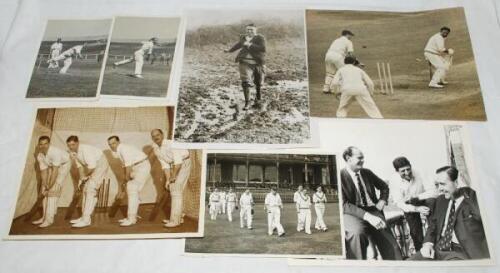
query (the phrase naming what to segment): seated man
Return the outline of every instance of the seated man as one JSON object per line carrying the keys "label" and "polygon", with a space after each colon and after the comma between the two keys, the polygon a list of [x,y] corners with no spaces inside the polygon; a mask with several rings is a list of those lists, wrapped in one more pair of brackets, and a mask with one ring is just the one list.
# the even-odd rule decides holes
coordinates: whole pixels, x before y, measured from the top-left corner
{"label": "seated man", "polygon": [[445,166],[436,171],[437,176],[436,181],[440,195],[436,200],[435,207],[429,222],[429,226],[420,252],[409,258],[415,260],[433,259],[436,260],[453,260],[480,259],[489,258],[489,252],[483,227],[482,219],[480,214],[475,191],[468,187],[459,188],[457,181],[459,172],[455,167]]}
{"label": "seated man", "polygon": [[[341,170],[343,212],[346,246],[346,255],[347,259],[367,259],[367,249],[371,239],[377,247],[383,259],[390,260],[402,260],[402,255],[398,245],[391,231],[387,226],[383,212],[383,208],[387,204],[387,200],[389,195],[389,189],[388,185],[370,170],[363,167],[364,163],[364,155],[358,148],[350,146],[344,151],[343,156],[347,166]],[[377,197],[376,190],[380,190],[380,198]]]}
{"label": "seated man", "polygon": [[430,210],[433,206],[433,202],[437,196],[437,191],[434,186],[428,189],[424,188],[423,180],[419,174],[413,170],[412,165],[406,157],[399,157],[393,160],[393,163],[396,173],[391,179],[389,185],[391,198],[396,206],[403,211],[410,230],[410,235],[413,241],[416,251],[419,251],[422,246],[424,236],[421,215],[427,216],[430,214]]}

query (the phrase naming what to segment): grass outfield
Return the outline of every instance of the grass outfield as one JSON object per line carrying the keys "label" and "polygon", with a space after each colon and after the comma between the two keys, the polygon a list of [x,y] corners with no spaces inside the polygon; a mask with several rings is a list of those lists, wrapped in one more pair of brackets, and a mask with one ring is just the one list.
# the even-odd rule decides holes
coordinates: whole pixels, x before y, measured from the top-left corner
{"label": "grass outfield", "polygon": [[[34,69],[30,82],[26,96],[28,98],[68,97],[95,97],[96,95],[100,71],[102,63],[97,63],[96,61],[86,60],[74,60],[73,63],[66,74],[59,74],[57,69],[48,69],[47,65],[44,61],[38,69]],[[62,62],[60,62],[60,67],[62,67]]]}
{"label": "grass outfield", "polygon": [[[307,27],[310,103],[311,116],[320,117],[334,117],[339,103],[335,96],[322,93],[325,71],[324,58],[330,44],[338,37],[343,29],[349,29],[356,35],[353,39],[355,55],[366,65],[365,70],[375,83],[378,92],[379,88],[377,62],[390,62],[395,95],[389,96],[378,93],[373,97],[384,118],[409,119],[470,120],[485,120],[486,116],[470,40],[463,10],[458,8],[404,14],[400,13],[342,11],[335,12],[307,11]],[[440,90],[428,88],[429,76],[428,64],[423,55],[423,49],[428,39],[444,25],[449,26],[452,30],[446,42],[447,47],[455,49],[453,64],[447,78],[449,85]],[[361,118],[368,117],[355,101],[349,109],[348,117]]]}
{"label": "grass outfield", "polygon": [[263,204],[256,204],[252,230],[241,229],[239,225],[239,210],[233,213],[233,222],[229,222],[226,215],[219,215],[216,221],[210,220],[210,216],[207,207],[205,215],[205,221],[204,238],[194,239],[187,239],[186,244],[185,251],[193,253],[245,254],[297,255],[342,255],[342,248],[339,207],[339,203],[328,203],[326,208],[325,221],[329,229],[327,232],[321,232],[314,229],[314,222],[316,218],[314,208],[312,211],[312,235],[308,235],[303,232],[296,232],[297,216],[294,204],[286,203],[281,215],[281,222],[287,235],[280,237],[276,235],[271,236],[267,235],[267,217],[263,209]]}
{"label": "grass outfield", "polygon": [[[160,64],[159,57],[152,66],[148,61],[144,60],[143,71],[143,79],[139,79],[129,76],[134,74],[135,63],[133,62],[120,66],[113,70],[113,63],[119,60],[112,59],[108,59],[105,70],[101,90],[101,94],[106,95],[144,96],[147,97],[164,97],[167,95],[171,66],[171,61],[169,65]],[[119,44],[119,48],[111,44],[109,52],[109,55],[120,55],[125,52],[132,57],[135,50],[137,50],[137,44],[130,43],[132,44]],[[127,46],[129,48],[123,48]]]}

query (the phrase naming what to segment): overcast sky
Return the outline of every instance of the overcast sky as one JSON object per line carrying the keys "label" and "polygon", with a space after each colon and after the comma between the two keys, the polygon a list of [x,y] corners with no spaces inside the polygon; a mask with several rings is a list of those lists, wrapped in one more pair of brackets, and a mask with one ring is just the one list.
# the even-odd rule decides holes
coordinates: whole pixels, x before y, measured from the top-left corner
{"label": "overcast sky", "polygon": [[45,41],[51,41],[55,40],[59,37],[66,41],[75,40],[81,40],[87,37],[103,36],[108,37],[111,26],[111,19],[104,19],[102,20],[49,20],[47,24],[43,39]]}
{"label": "overcast sky", "polygon": [[236,10],[230,10],[224,9],[222,10],[188,10],[186,15],[187,21],[187,30],[195,30],[201,26],[220,25],[232,24],[241,22],[243,20],[274,20],[279,19],[286,22],[292,22],[296,24],[302,24],[304,20],[304,10],[290,10],[284,9],[276,10],[270,9],[252,10],[248,9]]}
{"label": "overcast sky", "polygon": [[116,42],[132,40],[147,40],[153,37],[158,37],[162,43],[166,40],[171,40],[177,38],[179,24],[180,22],[180,18],[143,17],[117,17],[115,20],[111,41]]}

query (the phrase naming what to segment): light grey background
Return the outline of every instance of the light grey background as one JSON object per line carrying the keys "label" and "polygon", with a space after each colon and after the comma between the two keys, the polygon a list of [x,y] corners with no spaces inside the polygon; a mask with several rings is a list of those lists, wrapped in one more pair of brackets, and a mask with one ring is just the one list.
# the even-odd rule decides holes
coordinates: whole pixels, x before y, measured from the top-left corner
{"label": "light grey background", "polygon": [[[54,0],[41,1],[31,0],[14,1],[10,0],[0,0],[0,200],[0,235],[7,234],[26,153],[26,144],[31,133],[34,109],[35,104],[24,99],[33,63],[43,32],[44,19],[49,18],[101,18],[114,15],[167,16],[179,15],[182,8],[205,7],[220,8],[225,7],[264,6],[285,4],[286,8],[311,6],[339,9],[379,10],[396,11],[442,8],[463,5],[468,21],[488,118],[488,123],[470,123],[472,143],[483,203],[490,218],[484,219],[492,231],[498,230],[500,219],[497,215],[500,202],[500,141],[500,79],[498,71],[500,60],[500,32],[494,0],[473,1],[427,0],[402,1],[398,0],[327,0],[317,1],[253,0],[251,4],[247,1],[223,0],[195,0],[170,1],[152,0],[148,1]],[[0,241],[0,272],[166,272],[170,273],[209,272],[333,272],[356,272],[368,270],[375,272],[499,272],[500,266],[475,268],[449,268],[345,267],[289,267],[286,259],[224,258],[198,258],[183,256],[183,240],[130,240],[126,241]],[[336,133],[329,129],[335,120],[311,119],[319,125],[321,141],[331,141]],[[493,231],[490,239],[496,260],[500,262],[500,234]],[[106,100],[102,99],[95,105],[130,105],[133,101]],[[59,103],[43,103],[42,106],[57,106]],[[88,105],[87,101],[75,105]],[[361,125],[363,121],[351,120]]]}

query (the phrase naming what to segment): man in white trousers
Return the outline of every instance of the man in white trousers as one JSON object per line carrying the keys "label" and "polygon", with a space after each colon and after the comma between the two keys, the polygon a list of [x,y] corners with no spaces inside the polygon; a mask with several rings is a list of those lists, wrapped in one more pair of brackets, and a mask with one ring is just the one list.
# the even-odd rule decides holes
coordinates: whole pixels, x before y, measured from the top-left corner
{"label": "man in white trousers", "polygon": [[219,212],[220,203],[221,199],[220,194],[217,188],[214,188],[213,192],[210,194],[209,199],[209,211],[211,218],[211,220],[216,220]]}
{"label": "man in white trousers", "polygon": [[266,195],[265,200],[265,209],[267,213],[268,225],[268,235],[273,235],[275,229],[277,230],[278,236],[282,236],[286,233],[284,229],[280,222],[281,210],[283,207],[281,198],[274,187],[273,187],[270,192]]}
{"label": "man in white trousers", "polygon": [[84,199],[83,197],[82,216],[81,218],[71,220],[72,227],[79,228],[87,227],[91,225],[91,217],[98,200],[97,197],[97,192],[103,182],[104,177],[109,168],[108,162],[102,150],[90,145],[84,144],[79,142],[79,138],[75,135],[71,135],[67,139],[66,143],[69,150],[70,157],[76,164],[78,168],[80,176],[78,187],[83,187]]}
{"label": "man in white trousers", "polygon": [[163,130],[159,129],[153,129],[151,132],[151,137],[153,141],[152,147],[154,152],[162,167],[165,177],[166,183],[165,185],[166,189],[170,191],[171,201],[171,211],[169,220],[164,220],[165,227],[175,227],[180,225],[184,222],[182,218],[183,212],[183,193],[188,182],[191,171],[191,165],[190,154],[187,149],[176,149],[172,148],[172,141],[164,138]]}
{"label": "man in white trousers", "polygon": [[233,188],[229,188],[228,192],[226,196],[227,210],[228,221],[231,222],[232,222],[232,215],[233,211],[237,209],[237,195],[233,190]]}
{"label": "man in white trousers", "polygon": [[38,141],[38,146],[39,152],[37,155],[37,161],[39,166],[41,181],[41,193],[45,196],[43,200],[43,216],[39,219],[32,222],[34,225],[38,225],[42,228],[48,227],[54,223],[54,219],[57,212],[58,207],[57,203],[60,196],[64,181],[69,174],[71,169],[71,162],[68,153],[50,144],[50,138],[47,136],[41,136]]}
{"label": "man in white trousers", "polygon": [[223,190],[220,192],[221,196],[220,213],[222,214],[226,214],[226,204],[227,206],[226,195],[227,195],[225,191]]}
{"label": "man in white trousers", "polygon": [[[303,186],[301,185],[299,185],[296,192],[294,192],[293,199],[294,204],[295,202],[295,204],[297,208],[298,197],[299,199],[300,195],[303,190]],[[297,214],[297,230],[299,230],[300,224],[301,226],[299,214]]]}
{"label": "man in white trousers", "polygon": [[344,61],[345,65],[337,71],[332,81],[332,85],[340,92],[340,101],[336,116],[342,118],[347,117],[349,106],[354,98],[371,118],[383,118],[371,95],[374,91],[374,86],[373,82],[367,74],[360,68],[354,65],[356,61],[355,57],[347,56]]}
{"label": "man in white trousers", "polygon": [[[52,44],[50,48],[50,60],[52,60],[59,56],[63,48],[62,40],[61,38],[57,38],[57,41]],[[48,66],[49,70],[51,68],[59,68],[59,63],[56,61],[50,61]]]}
{"label": "man in white trousers", "polygon": [[246,189],[244,193],[241,196],[239,201],[240,209],[240,228],[245,228],[245,222],[246,220],[246,225],[248,229],[252,229],[252,222],[253,218],[252,211],[254,203],[253,197],[249,189]]}
{"label": "man in white trousers", "polygon": [[312,223],[311,217],[312,219],[311,208],[312,202],[307,189],[303,189],[299,194],[299,196],[296,205],[299,221],[299,225],[297,231],[300,232],[304,230],[306,234],[311,234],[311,221]]}
{"label": "man in white trousers", "polygon": [[447,73],[451,66],[451,57],[453,54],[453,50],[445,48],[445,40],[448,36],[451,31],[449,27],[443,26],[439,32],[430,37],[425,47],[424,52],[425,59],[428,60],[435,69],[435,71],[430,82],[428,86],[431,88],[443,88],[447,83],[445,79]]}
{"label": "man in white trousers", "polygon": [[325,210],[327,201],[326,195],[323,190],[323,188],[321,185],[317,187],[316,191],[313,195],[313,199],[314,207],[316,215],[315,228],[317,230],[326,231],[327,229],[324,219]]}
{"label": "man in white trousers", "polygon": [[142,70],[144,62],[145,56],[143,55],[146,55],[146,60],[149,60],[150,57],[153,53],[153,49],[157,44],[158,46],[158,38],[154,37],[153,37],[147,41],[145,41],[141,42],[141,47],[137,50],[134,53],[134,57],[117,62],[113,63],[113,68],[116,68],[118,66],[130,63],[134,61],[135,61],[135,66],[134,75],[132,75],[136,78],[143,78],[142,74]]}
{"label": "man in white trousers", "polygon": [[121,160],[124,170],[124,175],[126,183],[126,190],[128,198],[128,203],[127,218],[119,220],[120,226],[129,226],[137,224],[138,212],[140,201],[139,194],[148,179],[149,179],[151,167],[147,155],[139,149],[135,147],[121,143],[119,137],[115,135],[108,137],[108,144],[115,156]]}
{"label": "man in white trousers", "polygon": [[59,71],[60,74],[66,74],[68,70],[72,64],[73,58],[83,58],[81,54],[82,51],[86,45],[86,43],[82,44],[84,45],[80,45],[74,46],[67,50],[62,53],[56,57],[50,59],[48,62],[57,62],[61,60],[63,60],[63,66]]}
{"label": "man in white trousers", "polygon": [[347,30],[343,30],[340,37],[334,40],[330,46],[326,54],[325,59],[325,81],[323,89],[323,93],[331,93],[332,86],[331,84],[337,70],[344,66],[344,61],[345,57],[352,55],[354,50],[353,47],[352,38],[354,35],[351,31]]}

